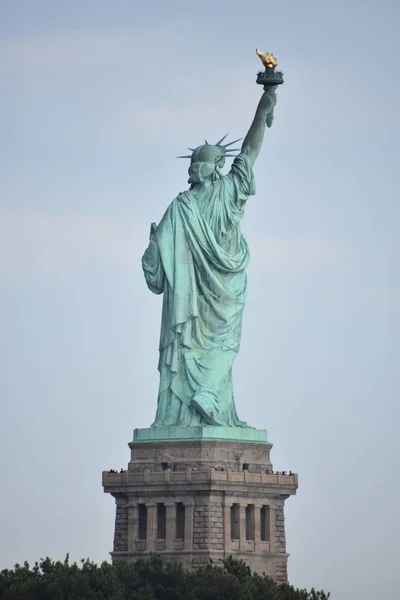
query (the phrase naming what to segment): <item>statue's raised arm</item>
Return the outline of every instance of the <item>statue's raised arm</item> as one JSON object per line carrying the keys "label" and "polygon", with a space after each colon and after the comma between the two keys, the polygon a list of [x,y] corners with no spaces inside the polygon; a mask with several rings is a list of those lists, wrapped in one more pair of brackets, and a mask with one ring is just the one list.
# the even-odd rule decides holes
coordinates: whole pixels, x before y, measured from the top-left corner
{"label": "statue's raised arm", "polygon": [[248,156],[251,166],[253,166],[262,146],[266,124],[271,127],[274,107],[276,103],[276,86],[266,86],[264,93],[259,101],[253,121],[242,145],[241,152],[242,153]]}
{"label": "statue's raised arm", "polygon": [[278,64],[277,59],[270,53],[263,53],[256,48],[256,52],[266,70],[258,72],[257,83],[264,86],[264,93],[259,102],[254,119],[242,145],[241,152],[247,156],[250,162],[253,167],[261,148],[265,130],[265,126],[271,127],[273,120],[274,107],[276,103],[276,87],[283,83],[283,73],[275,70]]}

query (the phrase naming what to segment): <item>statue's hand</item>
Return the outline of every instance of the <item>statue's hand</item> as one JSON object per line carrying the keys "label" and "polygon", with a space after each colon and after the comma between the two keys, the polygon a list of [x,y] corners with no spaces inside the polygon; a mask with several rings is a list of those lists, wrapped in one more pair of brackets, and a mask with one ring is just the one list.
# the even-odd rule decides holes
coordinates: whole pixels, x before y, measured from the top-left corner
{"label": "statue's hand", "polygon": [[269,111],[273,109],[277,101],[277,96],[276,92],[277,86],[264,86],[264,93],[262,97],[262,101],[263,107],[267,109]]}
{"label": "statue's hand", "polygon": [[267,110],[266,123],[268,127],[271,127],[273,121],[274,115],[274,108],[277,101],[277,97],[276,92],[277,86],[264,86],[264,94],[262,98],[264,108]]}

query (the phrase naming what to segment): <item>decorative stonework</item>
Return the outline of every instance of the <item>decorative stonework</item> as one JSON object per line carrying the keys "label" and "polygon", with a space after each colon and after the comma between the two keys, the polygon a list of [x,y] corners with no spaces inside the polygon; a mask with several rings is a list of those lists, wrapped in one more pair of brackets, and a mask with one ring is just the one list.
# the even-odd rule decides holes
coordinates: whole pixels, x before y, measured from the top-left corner
{"label": "decorative stonework", "polygon": [[128,513],[127,504],[128,500],[127,496],[119,495],[115,496],[116,504],[116,516],[115,520],[114,541],[114,550],[119,552],[123,552],[127,551],[128,547]]}
{"label": "decorative stonework", "polygon": [[131,459],[125,472],[103,472],[104,491],[112,494],[116,502],[116,513],[113,561],[120,559],[134,560],[155,551],[168,559],[179,559],[186,568],[195,568],[210,561],[217,562],[231,555],[245,559],[253,570],[265,573],[279,581],[287,581],[287,559],[284,520],[284,500],[297,492],[297,474],[287,475],[273,473],[269,455],[271,447],[269,443],[257,444],[209,440],[196,441],[130,443]]}

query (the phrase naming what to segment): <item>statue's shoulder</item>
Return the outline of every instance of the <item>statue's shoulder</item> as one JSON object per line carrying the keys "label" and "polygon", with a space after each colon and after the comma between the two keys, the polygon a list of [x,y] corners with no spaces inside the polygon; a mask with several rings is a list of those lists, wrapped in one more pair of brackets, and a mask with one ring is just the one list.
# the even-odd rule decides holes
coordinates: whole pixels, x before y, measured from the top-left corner
{"label": "statue's shoulder", "polygon": [[167,208],[165,212],[166,215],[169,214],[175,210],[181,202],[185,202],[186,200],[185,192],[180,192],[170,203],[167,207]]}
{"label": "statue's shoulder", "polygon": [[253,168],[250,159],[245,153],[241,153],[237,155],[232,163],[228,176],[234,177],[235,178],[239,177],[240,179],[244,178],[248,178],[250,179],[254,178]]}
{"label": "statue's shoulder", "polygon": [[180,212],[179,207],[183,204],[188,205],[191,201],[191,196],[190,191],[186,191],[178,194],[170,203],[167,207],[161,220],[160,225],[167,222],[174,222]]}
{"label": "statue's shoulder", "polygon": [[179,193],[177,197],[175,198],[173,202],[179,203],[179,202],[187,204],[193,200],[193,194],[190,190],[186,190],[184,191]]}
{"label": "statue's shoulder", "polygon": [[235,158],[232,163],[231,168],[231,169],[237,167],[250,166],[250,160],[248,156],[243,152],[240,152]]}

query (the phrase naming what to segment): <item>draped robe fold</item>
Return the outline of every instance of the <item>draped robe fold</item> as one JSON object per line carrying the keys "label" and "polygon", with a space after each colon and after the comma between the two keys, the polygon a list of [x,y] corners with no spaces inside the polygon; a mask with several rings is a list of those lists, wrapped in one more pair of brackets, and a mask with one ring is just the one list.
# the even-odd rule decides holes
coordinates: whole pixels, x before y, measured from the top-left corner
{"label": "draped robe fold", "polygon": [[246,295],[246,270],[249,260],[249,248],[239,228],[247,198],[255,192],[254,174],[247,156],[241,154],[234,160],[230,172],[196,195],[190,190],[179,194],[168,207],[159,225],[153,229],[148,247],[142,259],[142,264],[148,288],[156,294],[163,294],[163,303],[159,362],[160,382],[156,417],[153,426],[181,425],[211,425],[245,426],[236,413],[232,383],[232,365],[240,346],[242,318]]}

